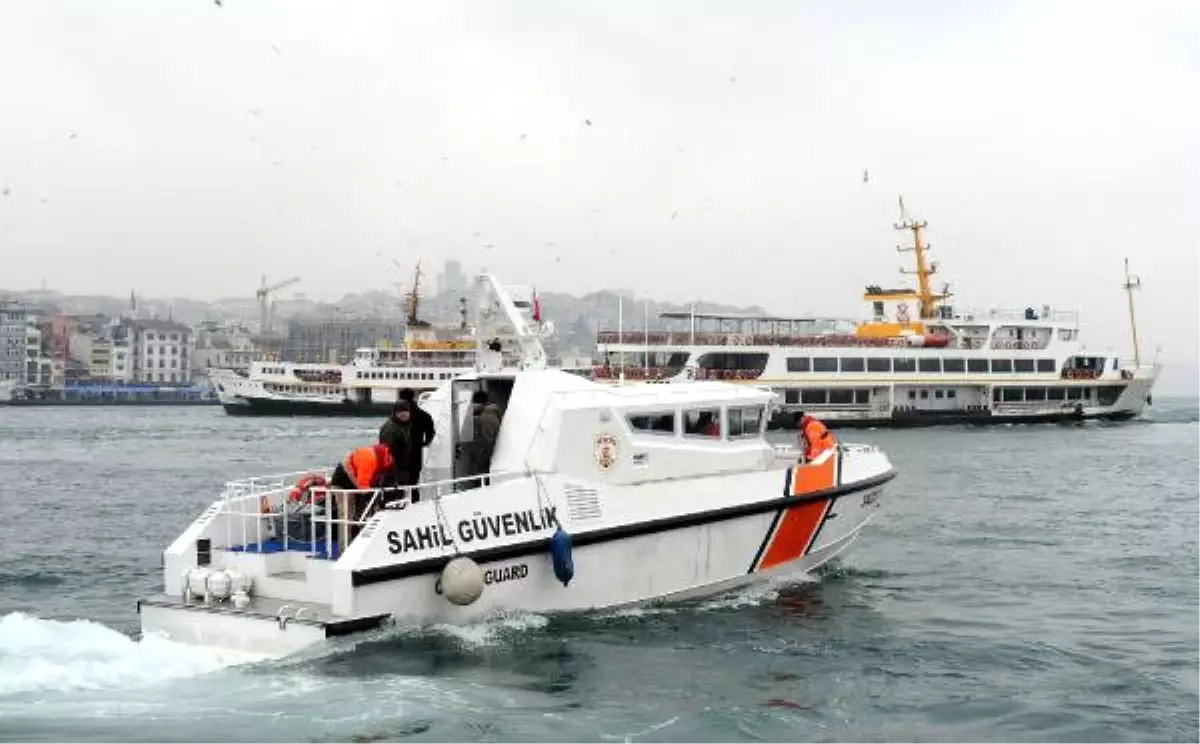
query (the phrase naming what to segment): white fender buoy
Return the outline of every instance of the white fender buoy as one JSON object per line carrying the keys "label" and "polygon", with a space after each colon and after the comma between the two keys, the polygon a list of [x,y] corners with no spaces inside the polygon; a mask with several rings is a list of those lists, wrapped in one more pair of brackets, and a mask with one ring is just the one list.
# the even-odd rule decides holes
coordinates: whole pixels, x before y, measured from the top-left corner
{"label": "white fender buoy", "polygon": [[205,582],[205,586],[208,593],[212,598],[218,601],[222,601],[230,596],[232,581],[229,575],[226,571],[218,569],[209,573],[206,578]]}
{"label": "white fender buoy", "polygon": [[465,606],[471,604],[481,596],[484,588],[483,574],[478,564],[469,558],[460,556],[451,560],[445,567],[441,575],[440,583],[443,596],[454,605]]}
{"label": "white fender buoy", "polygon": [[237,591],[232,595],[231,600],[235,608],[240,610],[245,608],[249,603],[249,595],[244,591]]}

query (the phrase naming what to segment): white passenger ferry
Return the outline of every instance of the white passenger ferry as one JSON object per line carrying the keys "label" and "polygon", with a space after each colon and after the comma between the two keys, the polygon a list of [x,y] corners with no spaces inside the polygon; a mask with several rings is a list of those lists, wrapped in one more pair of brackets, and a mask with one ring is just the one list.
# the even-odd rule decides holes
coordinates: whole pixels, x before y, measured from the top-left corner
{"label": "white passenger ferry", "polygon": [[1132,361],[1089,349],[1081,342],[1078,314],[1045,306],[1013,310],[969,310],[951,305],[948,284],[937,294],[929,286],[938,264],[928,264],[923,232],[926,222],[910,220],[902,211],[897,229],[912,234],[913,245],[897,249],[914,255],[917,288],[886,289],[870,285],[863,296],[871,312],[866,321],[676,313],[662,313],[663,328],[650,331],[608,331],[599,333],[595,378],[659,381],[724,380],[771,386],[785,402],[773,423],[788,427],[799,410],[815,414],[831,426],[920,426],[949,423],[1004,423],[1091,419],[1124,420],[1138,415],[1151,400],[1151,389],[1160,369],[1158,364],[1143,364],[1138,353],[1131,291],[1139,285],[1125,271],[1134,350]]}
{"label": "white passenger ferry", "polygon": [[[466,299],[462,300],[462,321],[458,327],[436,327],[419,318],[420,267],[407,301],[407,319],[404,343],[398,347],[358,348],[351,363],[346,365],[259,360],[251,363],[248,370],[226,369],[210,370],[209,376],[225,411],[232,415],[301,416],[359,416],[376,417],[390,413],[401,389],[410,388],[418,394],[434,390],[445,381],[473,367],[475,359],[475,337],[467,322]],[[529,287],[512,287],[511,292],[515,306],[529,317],[541,316],[536,297]],[[537,326],[552,330],[552,324],[539,322]]]}
{"label": "white passenger ferry", "polygon": [[[346,492],[300,486],[311,481],[304,473],[235,481],[163,551],[162,593],[139,601],[142,632],[256,657],[285,655],[337,635],[361,631],[395,620],[407,623],[466,623],[493,613],[582,611],[709,595],[769,577],[808,572],[846,551],[879,508],[884,485],[896,475],[885,453],[872,446],[837,444],[806,461],[765,439],[765,422],[775,397],[768,389],[715,382],[673,386],[607,385],[547,367],[538,335],[493,277],[481,278],[479,347],[475,369],[444,382],[426,402],[436,427],[419,486],[387,491]],[[504,410],[490,466],[481,479],[463,453],[472,443],[471,396],[482,389]],[[349,516],[348,500],[369,501],[363,518]],[[502,353],[512,347],[519,363],[508,367]],[[484,345],[483,339],[497,339],[501,351]],[[327,505],[341,504],[336,517]],[[313,463],[327,476],[326,463]]]}

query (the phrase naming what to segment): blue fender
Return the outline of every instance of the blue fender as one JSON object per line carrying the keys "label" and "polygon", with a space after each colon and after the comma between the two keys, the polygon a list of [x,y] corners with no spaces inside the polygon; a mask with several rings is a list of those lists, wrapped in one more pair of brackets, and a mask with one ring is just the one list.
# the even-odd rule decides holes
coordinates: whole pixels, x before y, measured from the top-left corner
{"label": "blue fender", "polygon": [[571,537],[559,526],[555,533],[550,540],[550,550],[554,573],[564,586],[568,586],[574,574],[572,555]]}

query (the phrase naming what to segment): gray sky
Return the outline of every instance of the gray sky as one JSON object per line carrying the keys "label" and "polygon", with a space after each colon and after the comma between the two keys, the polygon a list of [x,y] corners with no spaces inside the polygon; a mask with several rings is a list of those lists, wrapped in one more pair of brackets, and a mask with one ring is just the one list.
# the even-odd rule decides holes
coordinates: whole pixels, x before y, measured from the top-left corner
{"label": "gray sky", "polygon": [[449,256],[496,271],[508,281],[575,293],[618,285],[665,300],[704,299],[765,306],[780,313],[858,314],[865,283],[897,284],[896,197],[930,221],[929,238],[961,305],[1017,307],[1045,304],[1081,310],[1090,342],[1128,346],[1121,259],[1128,254],[1145,285],[1138,304],[1146,350],[1159,343],[1168,359],[1197,358],[1197,249],[1200,239],[1199,5],[1194,2],[654,2],[314,2],[303,0],[97,0],[0,2],[0,208],[0,288],[48,286],[64,291],[208,298],[252,294],[260,275],[304,278],[294,289],[321,300],[406,280],[418,255],[437,267]]}

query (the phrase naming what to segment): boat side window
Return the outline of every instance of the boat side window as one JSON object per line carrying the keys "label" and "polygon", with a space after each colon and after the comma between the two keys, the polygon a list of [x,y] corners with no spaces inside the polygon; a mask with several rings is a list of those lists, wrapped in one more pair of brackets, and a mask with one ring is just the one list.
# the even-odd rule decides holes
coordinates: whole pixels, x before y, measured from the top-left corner
{"label": "boat side window", "polygon": [[853,389],[834,389],[829,391],[829,403],[844,405],[853,403],[854,397]]}
{"label": "boat side window", "polygon": [[1012,359],[991,359],[991,371],[994,373],[1012,373]]}
{"label": "boat side window", "polygon": [[919,358],[919,372],[936,373],[941,373],[941,358]]}
{"label": "boat side window", "polygon": [[1047,389],[1047,399],[1059,401],[1064,400],[1065,393],[1066,391],[1060,387],[1054,387]]}
{"label": "boat side window", "polygon": [[883,373],[890,373],[892,369],[891,359],[886,357],[881,358],[873,357],[866,358],[866,367],[868,372]]}
{"label": "boat side window", "polygon": [[1025,400],[1030,401],[1042,401],[1046,400],[1046,388],[1025,388]]}
{"label": "boat side window", "polygon": [[854,391],[855,401],[856,404],[865,404],[869,403],[870,397],[870,391],[867,389],[857,389]]}
{"label": "boat side window", "polygon": [[942,360],[943,370],[947,373],[961,373],[965,371],[965,360],[961,358],[948,358]]}
{"label": "boat side window", "polygon": [[1030,359],[1016,359],[1014,362],[1014,371],[1020,373],[1033,373],[1035,368],[1034,360]]}
{"label": "boat side window", "polygon": [[938,399],[942,399],[944,395],[944,394],[943,390],[939,389],[935,391],[935,398]]}
{"label": "boat side window", "polygon": [[787,360],[787,372],[810,372],[810,359],[807,357],[789,357]]}
{"label": "boat side window", "polygon": [[728,425],[727,429],[729,438],[739,438],[758,437],[761,433],[761,426],[763,419],[763,409],[760,405],[751,407],[731,408],[727,410]]}
{"label": "boat side window", "polygon": [[956,398],[956,390],[952,389],[946,390],[946,398],[951,399]]}
{"label": "boat side window", "polygon": [[688,436],[713,438],[720,439],[720,410],[715,408],[689,410],[684,412],[684,434]]}
{"label": "boat side window", "polygon": [[1042,373],[1052,373],[1056,371],[1056,364],[1054,359],[1039,359],[1036,361],[1037,367],[1037,372]]}
{"label": "boat side window", "polygon": [[1008,402],[1018,402],[1022,400],[1022,392],[1021,388],[1001,388],[1002,395],[1001,400]]}
{"label": "boat side window", "polygon": [[864,358],[859,357],[845,357],[840,359],[841,371],[844,372],[863,372],[865,368]]}
{"label": "boat side window", "polygon": [[784,399],[786,404],[798,404],[800,401],[800,390],[789,389],[785,391]]}
{"label": "boat side window", "polygon": [[1068,388],[1066,391],[1066,400],[1079,400],[1081,396],[1081,390],[1077,388]]}
{"label": "boat side window", "polygon": [[916,391],[914,390],[908,390],[908,397],[911,401],[916,399]]}
{"label": "boat side window", "polygon": [[977,359],[973,358],[967,360],[967,368],[970,373],[987,373],[989,370],[989,363],[987,359]]}
{"label": "boat side window", "polygon": [[913,358],[897,358],[893,360],[893,368],[896,373],[907,373],[916,371],[916,360]]}
{"label": "boat side window", "polygon": [[927,390],[921,390],[920,393],[920,398],[923,399],[928,399],[929,395],[929,391]]}
{"label": "boat side window", "polygon": [[654,412],[640,412],[627,415],[627,420],[631,429],[637,433],[646,433],[674,435],[675,431],[675,411],[656,411]]}
{"label": "boat side window", "polygon": [[831,357],[817,357],[812,360],[814,372],[838,372],[838,359]]}

